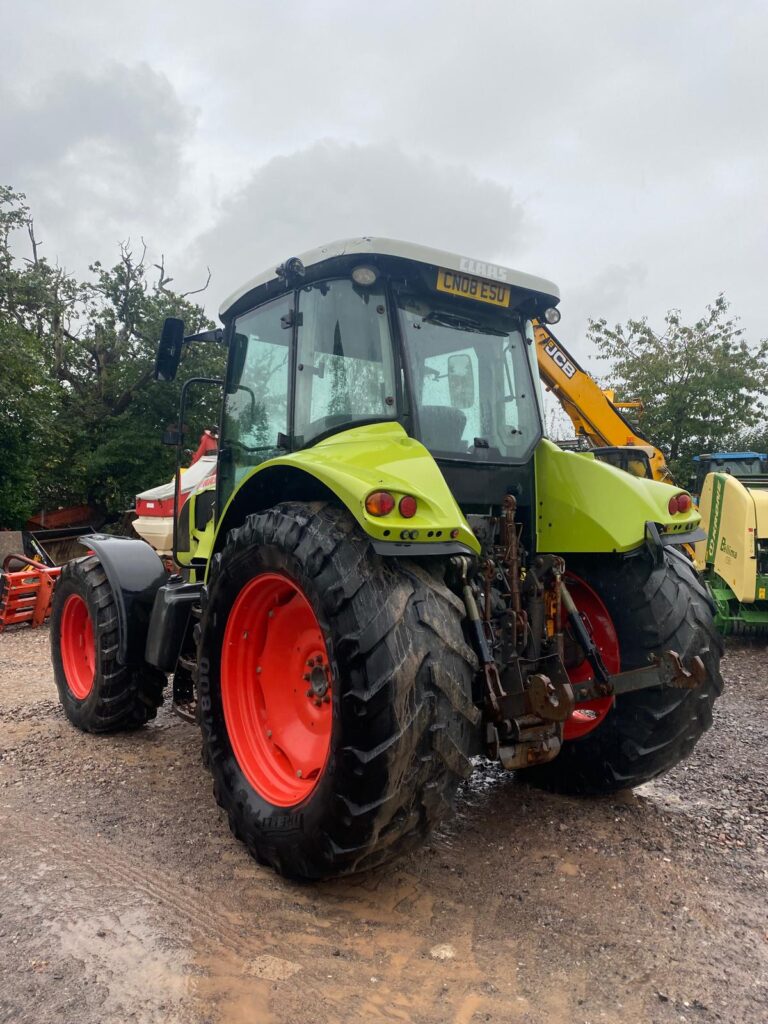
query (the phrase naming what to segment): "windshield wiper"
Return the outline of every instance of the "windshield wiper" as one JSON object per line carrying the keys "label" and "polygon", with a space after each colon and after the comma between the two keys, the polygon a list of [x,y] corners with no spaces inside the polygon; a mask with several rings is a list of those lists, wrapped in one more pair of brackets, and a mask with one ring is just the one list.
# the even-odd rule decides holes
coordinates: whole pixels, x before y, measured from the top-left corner
{"label": "windshield wiper", "polygon": [[250,454],[264,451],[277,450],[283,450],[284,446],[275,443],[262,445],[253,447],[249,446],[238,440],[233,439],[229,439],[225,442],[225,446],[235,447]]}
{"label": "windshield wiper", "polygon": [[445,312],[433,311],[422,318],[424,322],[434,325],[467,332],[504,337],[508,335],[507,331],[492,328],[472,319]]}

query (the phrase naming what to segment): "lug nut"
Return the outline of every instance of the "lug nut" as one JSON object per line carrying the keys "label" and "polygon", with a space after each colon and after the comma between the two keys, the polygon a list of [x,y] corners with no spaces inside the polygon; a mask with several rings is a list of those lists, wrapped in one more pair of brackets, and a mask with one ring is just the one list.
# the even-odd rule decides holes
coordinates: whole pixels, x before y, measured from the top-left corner
{"label": "lug nut", "polygon": [[298,778],[302,778],[302,770],[300,769],[296,771],[296,777]]}
{"label": "lug nut", "polygon": [[322,701],[324,703],[329,703],[330,701],[330,697],[327,693],[323,696]]}
{"label": "lug nut", "polygon": [[266,732],[267,739],[272,737],[272,730],[270,729],[269,728]]}
{"label": "lug nut", "polygon": [[310,687],[306,692],[306,696],[308,697],[312,697],[316,694],[314,694],[314,690]]}

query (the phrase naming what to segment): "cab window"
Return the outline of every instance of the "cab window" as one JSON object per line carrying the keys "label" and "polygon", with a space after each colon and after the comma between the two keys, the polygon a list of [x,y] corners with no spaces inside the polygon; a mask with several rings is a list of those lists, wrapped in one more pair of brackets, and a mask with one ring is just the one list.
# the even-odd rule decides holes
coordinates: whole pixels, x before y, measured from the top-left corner
{"label": "cab window", "polygon": [[397,414],[393,358],[384,292],[380,285],[363,288],[346,279],[316,283],[303,289],[299,294],[294,443],[301,445],[334,428],[361,421],[395,418]]}
{"label": "cab window", "polygon": [[256,465],[275,455],[279,445],[279,434],[288,434],[288,388],[291,334],[289,314],[293,304],[293,297],[289,294],[244,315],[236,320],[231,347],[230,366],[224,402],[222,445],[233,449],[232,459],[236,468],[235,479],[239,479],[248,467]]}

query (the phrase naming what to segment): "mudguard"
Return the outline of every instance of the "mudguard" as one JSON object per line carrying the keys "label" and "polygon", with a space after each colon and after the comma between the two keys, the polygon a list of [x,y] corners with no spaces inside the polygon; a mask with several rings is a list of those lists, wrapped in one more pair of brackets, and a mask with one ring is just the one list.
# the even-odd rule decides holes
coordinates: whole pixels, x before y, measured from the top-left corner
{"label": "mudguard", "polygon": [[118,645],[117,660],[124,665],[135,665],[144,663],[145,646],[151,613],[156,592],[163,583],[167,582],[168,576],[158,555],[146,542],[130,538],[100,534],[90,534],[79,539],[81,544],[95,553],[102,565],[115,597],[118,620]]}
{"label": "mudguard", "polygon": [[645,543],[647,522],[656,524],[665,544],[685,543],[695,539],[702,517],[693,507],[686,513],[671,514],[668,507],[670,498],[684,489],[666,483],[633,476],[625,471],[595,459],[593,452],[575,453],[561,450],[549,440],[542,440],[535,453],[537,512],[536,520],[537,551],[565,554],[627,552]]}
{"label": "mudguard", "polygon": [[[400,424],[394,421],[350,428],[326,438],[311,447],[266,461],[245,474],[230,497],[217,524],[212,553],[220,549],[229,530],[241,523],[249,512],[266,508],[281,500],[315,500],[327,493],[343,503],[374,543],[379,554],[401,557],[480,552],[480,546],[431,454],[420,442],[408,436]],[[396,507],[387,517],[375,517],[366,512],[365,501],[367,494],[383,488],[395,497]],[[417,498],[417,513],[409,519],[400,516],[398,503],[405,494]]]}

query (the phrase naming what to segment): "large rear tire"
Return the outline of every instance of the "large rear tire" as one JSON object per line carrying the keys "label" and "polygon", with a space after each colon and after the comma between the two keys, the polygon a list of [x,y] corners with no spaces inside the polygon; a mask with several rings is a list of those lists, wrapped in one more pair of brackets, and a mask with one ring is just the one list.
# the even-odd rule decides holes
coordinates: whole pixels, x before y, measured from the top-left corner
{"label": "large rear tire", "polygon": [[166,676],[150,665],[124,666],[117,661],[118,639],[118,620],[115,599],[103,568],[97,557],[89,556],[67,563],[55,587],[51,618],[51,651],[55,680],[63,709],[70,722],[85,732],[104,733],[138,728],[155,717],[162,700]]}
{"label": "large rear tire", "polygon": [[702,659],[706,672],[705,681],[695,689],[653,688],[620,695],[594,730],[579,738],[565,742],[559,755],[552,762],[526,771],[521,780],[555,791],[572,794],[604,794],[639,785],[671,769],[690,754],[700,737],[711,726],[713,702],[724,688],[719,666],[723,645],[714,625],[712,602],[688,560],[674,549],[666,548],[662,565],[655,568],[644,554],[624,562],[616,559],[590,560],[569,559],[568,566],[596,591],[610,614],[618,638],[622,670],[643,667],[649,663],[649,656],[671,649],[678,653],[686,666],[696,655]]}
{"label": "large rear tire", "polygon": [[347,512],[327,505],[290,503],[249,517],[244,525],[230,533],[223,551],[215,556],[204,601],[199,640],[198,687],[204,758],[214,778],[214,795],[229,817],[230,828],[257,859],[289,877],[323,878],[370,868],[397,856],[421,839],[445,815],[459,782],[471,772],[470,754],[477,750],[480,715],[470,697],[476,660],[462,635],[463,605],[439,579],[414,562],[380,558]]}

